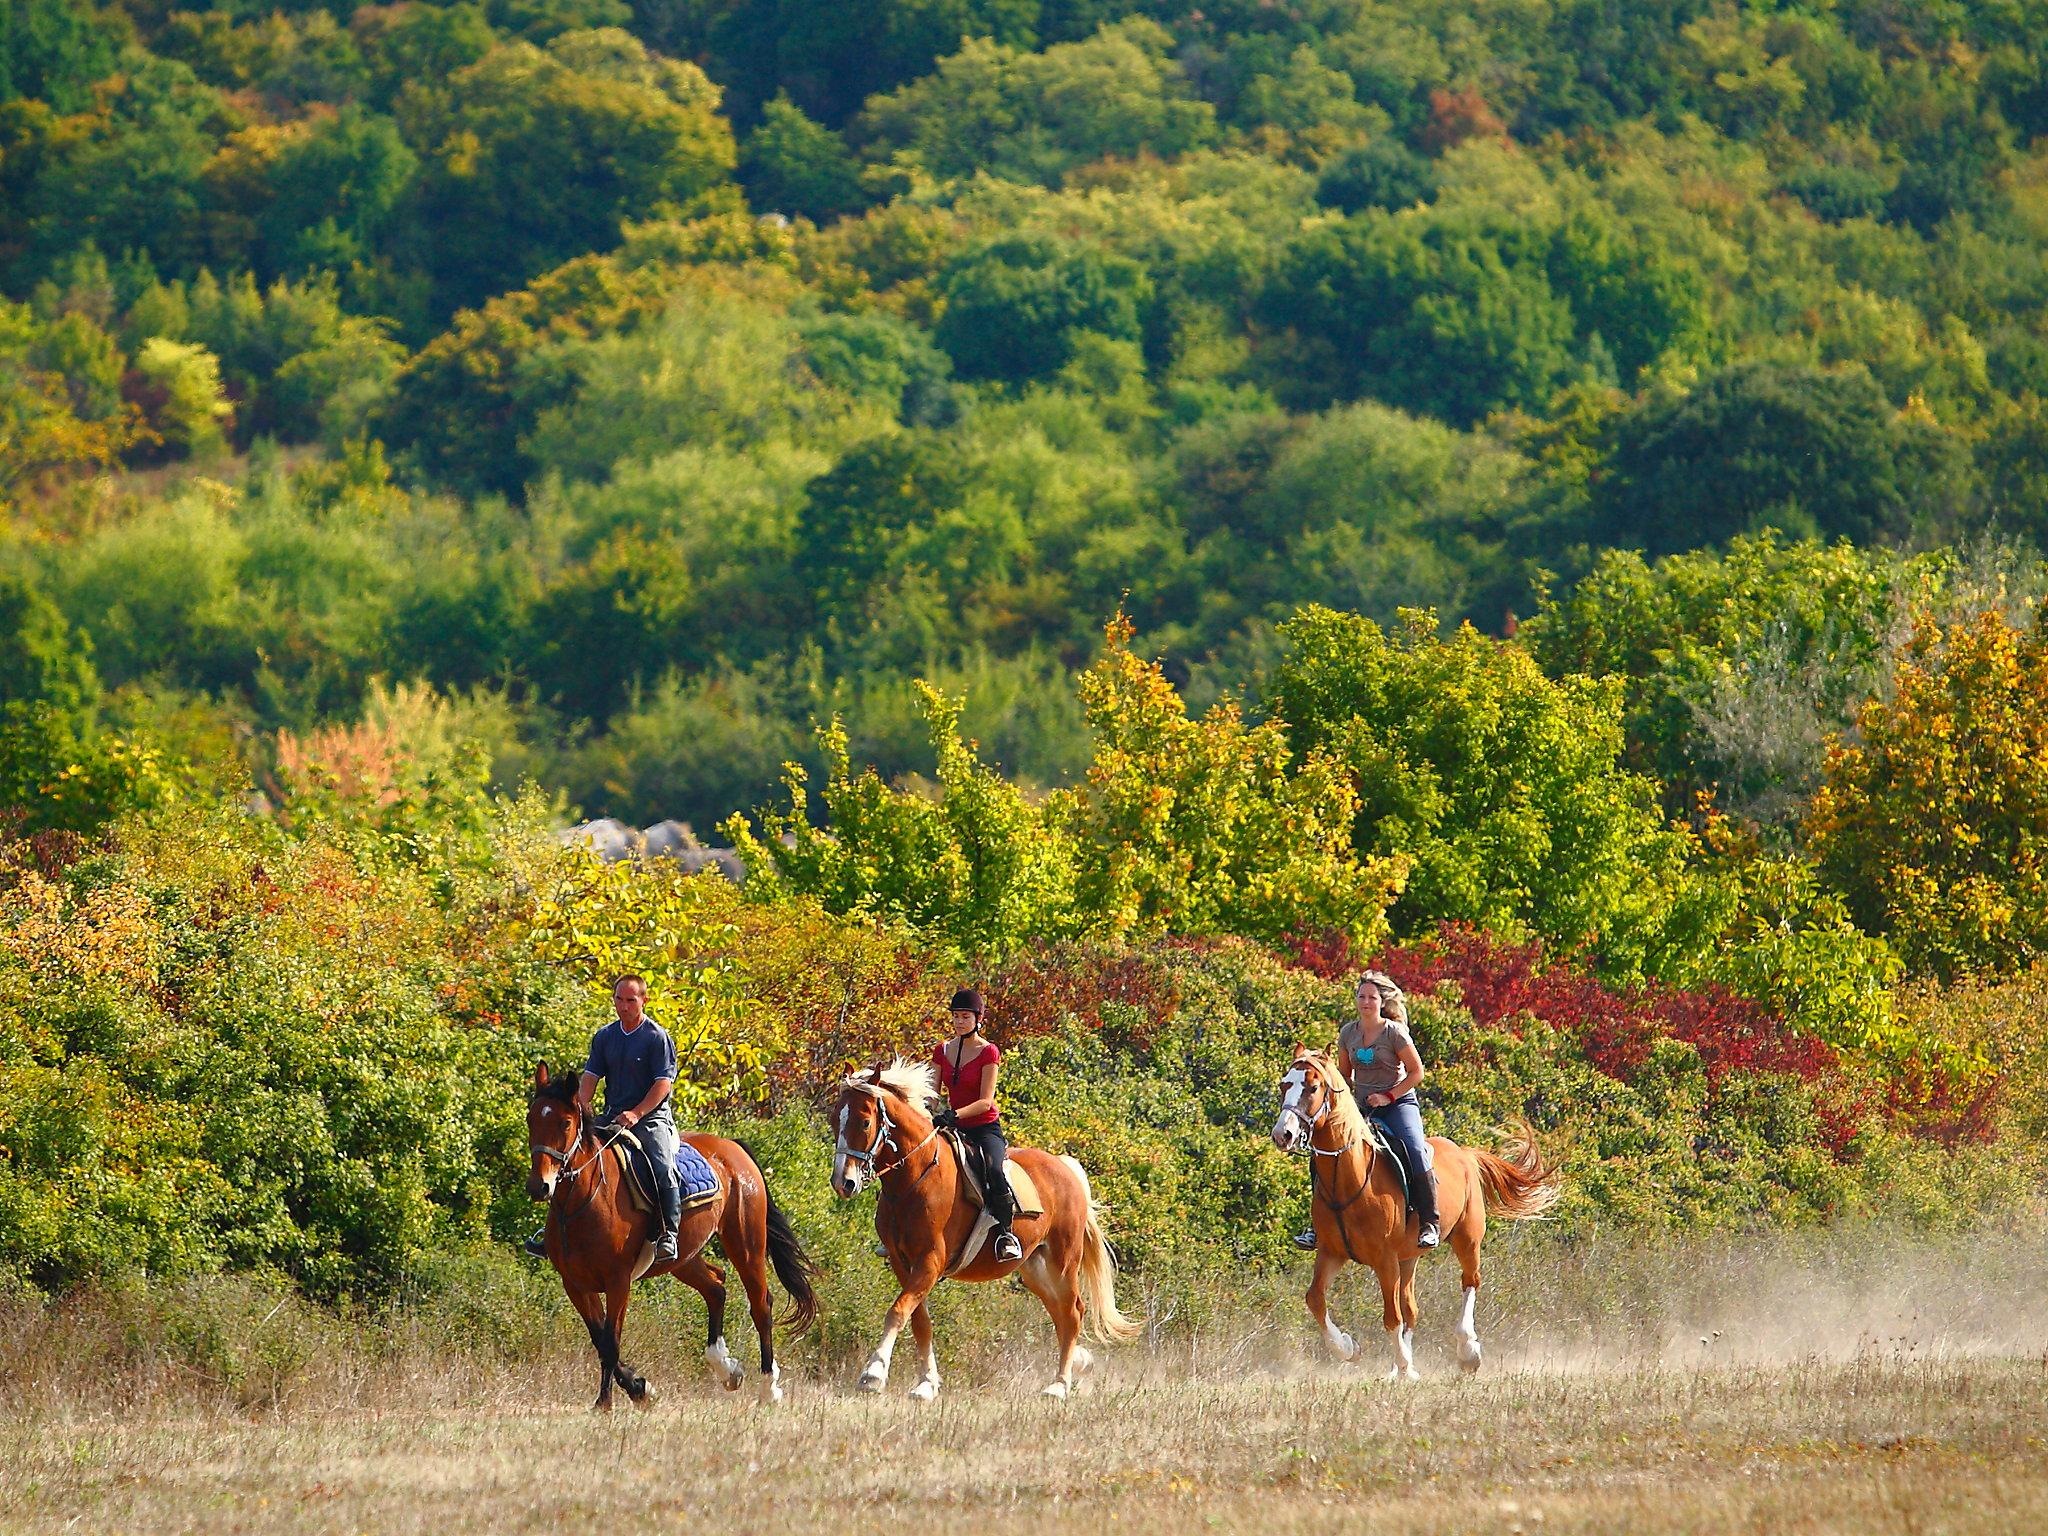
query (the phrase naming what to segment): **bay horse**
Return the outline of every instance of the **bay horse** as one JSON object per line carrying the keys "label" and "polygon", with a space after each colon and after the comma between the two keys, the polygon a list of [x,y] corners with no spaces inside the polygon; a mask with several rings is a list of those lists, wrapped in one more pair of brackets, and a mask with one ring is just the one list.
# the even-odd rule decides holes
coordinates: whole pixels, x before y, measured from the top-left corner
{"label": "bay horse", "polygon": [[[1346,1362],[1358,1359],[1361,1346],[1330,1317],[1327,1301],[1330,1282],[1347,1261],[1374,1270],[1383,1295],[1383,1322],[1396,1356],[1389,1380],[1417,1380],[1412,1351],[1417,1312],[1413,1279],[1420,1254],[1417,1223],[1408,1212],[1400,1172],[1367,1134],[1367,1121],[1330,1054],[1297,1045],[1292,1063],[1279,1081],[1280,1108],[1271,1136],[1282,1152],[1309,1152],[1317,1259],[1305,1303],[1331,1351]],[[1442,1232],[1462,1268],[1463,1306],[1458,1328],[1460,1366],[1468,1373],[1480,1369],[1482,1354],[1474,1320],[1487,1212],[1514,1220],[1540,1218],[1561,1194],[1555,1169],[1544,1167],[1524,1129],[1500,1154],[1432,1137]]]}
{"label": "bay horse", "polygon": [[628,1194],[625,1151],[575,1098],[579,1074],[550,1075],[544,1062],[537,1066],[528,1112],[531,1163],[527,1187],[532,1199],[548,1201],[544,1246],[600,1357],[600,1389],[594,1407],[609,1412],[614,1382],[640,1407],[650,1404],[655,1393],[645,1379],[620,1359],[624,1324],[634,1282],[644,1275],[671,1274],[704,1296],[708,1312],[706,1358],[716,1382],[737,1391],[746,1373],[724,1342],[726,1275],[702,1250],[715,1232],[745,1291],[761,1352],[760,1392],[765,1401],[781,1401],[780,1373],[773,1351],[774,1318],[766,1280],[770,1264],[792,1302],[782,1325],[800,1333],[816,1318],[817,1302],[812,1283],[819,1273],[770,1193],[757,1160],[742,1143],[706,1134],[681,1137],[708,1160],[718,1179],[717,1197],[682,1216],[677,1261],[651,1265],[657,1218],[638,1209]]}
{"label": "bay horse", "polygon": [[1013,1274],[1043,1303],[1055,1326],[1060,1352],[1058,1372],[1043,1394],[1063,1399],[1093,1359],[1079,1342],[1085,1322],[1097,1341],[1125,1341],[1142,1333],[1142,1325],[1119,1312],[1115,1296],[1115,1257],[1102,1231],[1087,1174],[1078,1161],[1021,1145],[1010,1148],[1010,1161],[1023,1167],[1038,1190],[1043,1215],[1019,1214],[1012,1227],[1024,1252],[1021,1261],[998,1262],[986,1237],[971,1256],[961,1252],[977,1225],[977,1211],[963,1192],[961,1166],[930,1118],[939,1094],[931,1067],[898,1060],[843,1079],[832,1116],[837,1138],[831,1186],[841,1198],[853,1198],[872,1180],[878,1184],[876,1228],[901,1292],[886,1314],[883,1333],[857,1384],[864,1393],[885,1388],[895,1343],[907,1320],[921,1354],[921,1372],[909,1396],[925,1402],[937,1396],[940,1384],[927,1298],[942,1278],[987,1283]]}

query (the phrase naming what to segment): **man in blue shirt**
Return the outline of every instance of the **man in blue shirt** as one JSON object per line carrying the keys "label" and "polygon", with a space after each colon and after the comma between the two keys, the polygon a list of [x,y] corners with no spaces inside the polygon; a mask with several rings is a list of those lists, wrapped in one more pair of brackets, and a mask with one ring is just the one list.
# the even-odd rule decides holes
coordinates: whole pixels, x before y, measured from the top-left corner
{"label": "man in blue shirt", "polygon": [[594,1034],[576,1094],[578,1106],[587,1116],[599,1081],[605,1082],[605,1115],[611,1124],[632,1129],[650,1154],[661,1207],[661,1227],[655,1243],[654,1264],[676,1259],[682,1192],[675,1168],[679,1139],[670,1100],[678,1068],[676,1051],[671,1036],[645,1014],[646,984],[638,975],[624,975],[614,983],[613,1002],[617,1017]]}

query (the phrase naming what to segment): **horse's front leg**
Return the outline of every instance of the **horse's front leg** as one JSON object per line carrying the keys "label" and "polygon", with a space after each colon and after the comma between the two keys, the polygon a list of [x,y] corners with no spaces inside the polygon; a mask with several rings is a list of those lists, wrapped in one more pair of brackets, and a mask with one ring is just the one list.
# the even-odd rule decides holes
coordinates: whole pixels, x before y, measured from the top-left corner
{"label": "horse's front leg", "polygon": [[1388,1376],[1389,1381],[1414,1381],[1419,1379],[1412,1360],[1412,1331],[1406,1324],[1403,1312],[1401,1267],[1399,1261],[1389,1258],[1376,1269],[1383,1294],[1383,1325],[1394,1347],[1395,1363]]}
{"label": "horse's front leg", "polygon": [[606,1316],[606,1299],[604,1293],[597,1291],[571,1291],[570,1296],[572,1304],[582,1319],[600,1362],[600,1382],[598,1395],[592,1406],[595,1410],[609,1412],[611,1408],[611,1394],[616,1358],[615,1340]]}
{"label": "horse's front leg", "polygon": [[631,1297],[632,1279],[629,1270],[614,1276],[613,1283],[606,1296],[606,1330],[609,1337],[613,1379],[623,1388],[636,1406],[644,1408],[650,1406],[656,1394],[642,1376],[624,1363],[621,1357],[624,1324]]}
{"label": "horse's front leg", "polygon": [[882,1334],[857,1384],[860,1391],[871,1393],[880,1392],[886,1385],[895,1343],[903,1328],[941,1277],[944,1261],[942,1254],[926,1257],[916,1269],[906,1273],[899,1268],[901,1292],[886,1314]]}
{"label": "horse's front leg", "polygon": [[921,1298],[913,1309],[910,1320],[915,1342],[919,1350],[920,1375],[910,1394],[912,1398],[921,1401],[932,1401],[940,1391],[940,1377],[935,1350],[932,1321],[926,1300]]}
{"label": "horse's front leg", "polygon": [[1348,1362],[1357,1360],[1359,1348],[1354,1338],[1336,1325],[1328,1310],[1328,1291],[1330,1283],[1343,1264],[1344,1259],[1327,1248],[1318,1247],[1313,1277],[1305,1299],[1308,1310],[1321,1331],[1327,1347],[1340,1359]]}

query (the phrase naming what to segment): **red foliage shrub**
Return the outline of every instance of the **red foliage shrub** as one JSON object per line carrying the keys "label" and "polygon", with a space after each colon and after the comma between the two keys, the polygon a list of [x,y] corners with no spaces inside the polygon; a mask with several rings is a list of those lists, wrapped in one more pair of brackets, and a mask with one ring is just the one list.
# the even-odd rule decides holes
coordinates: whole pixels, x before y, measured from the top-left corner
{"label": "red foliage shrub", "polygon": [[1335,979],[1360,968],[1360,962],[1354,952],[1350,936],[1341,930],[1326,928],[1311,932],[1295,931],[1285,936],[1278,947],[1284,960],[1325,980]]}
{"label": "red foliage shrub", "polygon": [[1508,137],[1507,125],[1486,101],[1475,86],[1456,91],[1437,86],[1429,92],[1429,116],[1419,135],[1418,142],[1423,151],[1433,156],[1472,138],[1489,138],[1505,141]]}
{"label": "red foliage shrub", "polygon": [[[1000,1040],[1020,1039],[1053,1032],[1071,1018],[1090,1030],[1100,1032],[1108,1025],[1104,1014],[1110,1004],[1119,1004],[1136,1014],[1136,1022],[1125,1021],[1119,1029],[1119,1043],[1144,1048],[1179,1007],[1178,989],[1154,958],[1156,951],[1110,951],[1077,946],[1060,946],[1015,958],[990,980],[986,993],[991,1024]],[[1192,941],[1174,941],[1181,947],[1199,947]]]}

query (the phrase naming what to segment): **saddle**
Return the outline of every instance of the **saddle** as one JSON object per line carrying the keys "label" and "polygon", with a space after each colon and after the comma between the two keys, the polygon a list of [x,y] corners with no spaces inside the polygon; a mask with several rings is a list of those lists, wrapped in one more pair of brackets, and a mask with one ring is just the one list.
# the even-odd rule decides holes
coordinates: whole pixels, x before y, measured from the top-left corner
{"label": "saddle", "polygon": [[[1379,1124],[1368,1116],[1366,1120],[1366,1134],[1369,1143],[1378,1154],[1385,1156],[1393,1168],[1402,1190],[1405,1214],[1416,1214],[1411,1175],[1398,1149]],[[1424,1141],[1425,1155],[1430,1156],[1429,1144]]]}
{"label": "saddle", "polygon": [[[627,1176],[625,1181],[630,1199],[638,1210],[651,1215],[659,1215],[651,1164],[651,1153],[630,1128],[611,1127],[608,1137]],[[688,1141],[679,1141],[675,1163],[676,1177],[682,1191],[682,1210],[686,1213],[714,1201],[721,1191],[718,1176],[708,1161]]]}
{"label": "saddle", "polygon": [[[948,1268],[947,1275],[956,1274],[968,1266],[987,1241],[995,1226],[995,1221],[986,1208],[986,1162],[978,1150],[954,1133],[948,1131],[944,1138],[951,1148],[961,1176],[960,1185],[968,1201],[977,1211],[976,1220],[957,1257]],[[1043,1201],[1030,1174],[1012,1157],[1004,1163],[1016,1213],[1020,1217],[1044,1215]]]}

